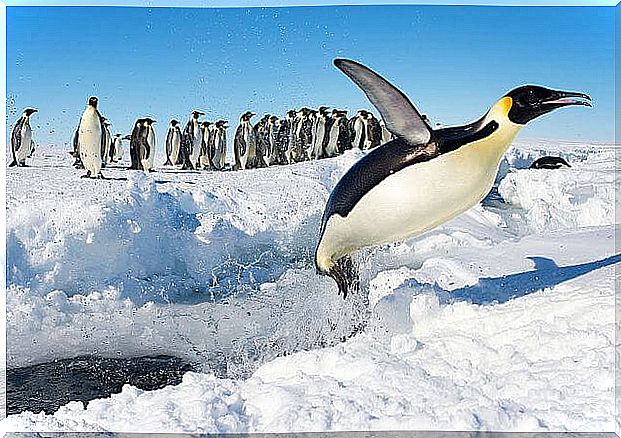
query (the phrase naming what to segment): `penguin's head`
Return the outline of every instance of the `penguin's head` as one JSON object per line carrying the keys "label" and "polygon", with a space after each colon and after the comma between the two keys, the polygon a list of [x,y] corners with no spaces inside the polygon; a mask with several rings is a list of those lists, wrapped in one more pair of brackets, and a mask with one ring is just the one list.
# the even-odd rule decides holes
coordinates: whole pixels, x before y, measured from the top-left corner
{"label": "penguin's head", "polygon": [[201,125],[206,128],[210,126],[208,125],[211,125],[211,122],[207,121],[203,121]]}
{"label": "penguin's head", "polygon": [[508,112],[508,118],[514,123],[523,125],[536,118],[558,108],[577,105],[582,106],[591,106],[591,97],[584,93],[554,90],[539,86],[531,85],[526,85],[517,88],[509,92],[504,96],[511,98],[511,106]]}
{"label": "penguin's head", "polygon": [[34,113],[38,111],[37,109],[33,108],[26,108],[23,112],[24,115],[29,117],[30,116]]}
{"label": "penguin's head", "polygon": [[196,119],[198,119],[200,116],[206,114],[200,111],[196,110],[191,113],[193,118]]}
{"label": "penguin's head", "polygon": [[144,119],[144,121],[147,126],[151,126],[152,124],[156,123],[156,120],[148,117]]}
{"label": "penguin's head", "polygon": [[173,127],[176,127],[180,122],[178,120],[174,119],[172,119],[170,123]]}
{"label": "penguin's head", "polygon": [[98,102],[98,98],[94,96],[90,96],[92,97],[89,97],[88,104],[89,105],[95,108],[97,108]]}

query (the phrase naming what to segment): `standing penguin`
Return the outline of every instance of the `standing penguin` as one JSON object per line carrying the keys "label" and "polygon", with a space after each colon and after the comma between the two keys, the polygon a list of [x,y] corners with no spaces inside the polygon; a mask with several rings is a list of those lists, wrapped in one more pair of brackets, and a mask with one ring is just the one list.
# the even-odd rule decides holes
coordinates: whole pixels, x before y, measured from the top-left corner
{"label": "standing penguin", "polygon": [[102,163],[102,167],[105,167],[108,161],[111,147],[112,139],[111,133],[109,128],[111,124],[104,116],[101,116],[102,130],[102,136],[103,134],[101,153]]}
{"label": "standing penguin", "polygon": [[223,170],[225,167],[226,159],[227,141],[226,130],[228,127],[228,122],[224,120],[218,120],[215,124],[213,135],[214,141],[214,156],[213,161],[214,167],[218,170]]}
{"label": "standing penguin", "polygon": [[201,144],[201,148],[199,156],[198,163],[202,169],[213,169],[212,158],[210,154],[211,132],[212,133],[210,128],[211,122],[207,121],[203,121],[200,126],[202,138]]}
{"label": "standing penguin", "polygon": [[198,155],[200,151],[200,147],[202,142],[202,137],[198,119],[205,113],[195,110],[191,114],[182,134],[180,154],[180,159],[182,166],[182,170],[194,169],[197,163]]}
{"label": "standing penguin", "polygon": [[78,132],[78,143],[80,158],[82,163],[87,172],[82,178],[104,178],[101,173],[102,161],[101,153],[102,149],[102,145],[105,140],[105,136],[102,127],[101,115],[97,109],[98,101],[97,97],[89,97],[87,106],[80,120]]}
{"label": "standing penguin", "polygon": [[255,162],[253,167],[264,167],[270,165],[269,156],[270,157],[268,132],[269,114],[265,114],[254,127],[256,150]]}
{"label": "standing penguin", "polygon": [[123,153],[122,146],[122,134],[116,133],[112,140],[112,146],[110,152],[110,162],[114,163],[119,162],[122,158]]}
{"label": "standing penguin", "polygon": [[166,142],[166,161],[164,165],[171,166],[177,163],[179,155],[181,140],[182,135],[179,123],[176,119],[172,119],[169,126],[167,133]]}
{"label": "standing penguin", "polygon": [[365,139],[363,148],[366,150],[374,148],[382,144],[382,134],[381,127],[376,117],[370,112],[368,112],[365,122],[366,133],[365,134]]}
{"label": "standing penguin", "polygon": [[30,124],[30,117],[38,110],[33,108],[26,108],[20,117],[16,122],[11,132],[11,147],[13,160],[9,165],[9,167],[19,166],[23,167],[27,166],[25,162],[30,150],[32,142],[32,130]]}
{"label": "standing penguin", "polygon": [[363,149],[366,138],[366,120],[368,112],[365,110],[359,110],[354,117],[349,120],[348,125],[353,148]]}
{"label": "standing penguin", "polygon": [[345,150],[351,148],[350,136],[347,117],[346,116],[348,111],[333,109],[330,124],[328,142],[325,149],[325,155],[328,157],[333,157],[341,153]]}
{"label": "standing penguin", "polygon": [[144,136],[144,125],[145,119],[140,118],[135,121],[134,126],[130,135],[130,159],[131,161],[129,169],[132,170],[137,170],[142,169],[140,154],[141,148],[141,144],[143,140]]}
{"label": "standing penguin", "polygon": [[328,107],[320,106],[317,112],[313,132],[313,140],[312,159],[318,159],[323,158],[325,153],[325,147],[327,143],[329,130],[327,129],[329,120]]}
{"label": "standing penguin", "polygon": [[356,269],[350,255],[354,251],[368,246],[404,240],[435,228],[480,202],[492,188],[501,160],[518,132],[530,121],[555,109],[572,105],[591,106],[589,96],[583,93],[558,91],[532,85],[522,86],[510,91],[493,105],[478,121],[462,126],[434,130],[424,121],[421,115],[404,94],[375,72],[354,61],[337,59],[334,64],[359,86],[379,111],[386,122],[386,126],[398,138],[368,153],[348,170],[332,191],[324,212],[319,240],[315,254],[315,261],[318,271],[333,278],[344,296],[358,285]]}
{"label": "standing penguin", "polygon": [[250,119],[256,114],[247,110],[240,118],[240,123],[237,128],[234,140],[235,164],[235,170],[244,169],[248,169],[250,164],[251,166],[256,156],[256,141],[253,127],[250,121]]}
{"label": "standing penguin", "polygon": [[145,118],[145,142],[143,142],[143,147],[141,150],[141,161],[143,170],[151,172],[154,171],[154,162],[156,146],[156,137],[153,125],[156,121],[150,118]]}
{"label": "standing penguin", "polygon": [[271,166],[278,163],[278,134],[279,128],[278,121],[279,123],[278,117],[273,115],[269,117],[266,130],[267,132],[268,154],[266,156],[266,163]]}

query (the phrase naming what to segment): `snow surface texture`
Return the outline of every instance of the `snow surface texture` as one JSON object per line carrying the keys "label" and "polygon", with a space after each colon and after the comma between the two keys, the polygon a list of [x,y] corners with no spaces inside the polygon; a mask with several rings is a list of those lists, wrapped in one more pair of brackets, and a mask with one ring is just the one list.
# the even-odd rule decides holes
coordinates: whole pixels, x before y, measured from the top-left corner
{"label": "snow surface texture", "polygon": [[[359,254],[363,291],[342,301],[331,278],[316,275],[312,258],[324,204],[337,180],[362,154],[352,151],[338,158],[283,167],[234,172],[177,172],[169,169],[151,174],[103,169],[112,180],[81,180],[67,158],[40,147],[31,169],[7,169],[7,302],[8,366],[13,367],[88,354],[116,357],[161,354],[178,356],[203,366],[203,373],[187,373],[180,385],[149,392],[126,386],[120,394],[87,403],[71,402],[52,415],[28,413],[10,416],[0,426],[10,431],[261,432],[409,429],[414,430],[614,431],[614,264],[621,261],[614,248],[614,146],[534,142],[514,145],[500,169],[498,192],[507,203],[489,200],[440,228],[406,242],[365,250]],[[564,156],[574,167],[560,170],[527,170],[531,161],[545,154]]]}

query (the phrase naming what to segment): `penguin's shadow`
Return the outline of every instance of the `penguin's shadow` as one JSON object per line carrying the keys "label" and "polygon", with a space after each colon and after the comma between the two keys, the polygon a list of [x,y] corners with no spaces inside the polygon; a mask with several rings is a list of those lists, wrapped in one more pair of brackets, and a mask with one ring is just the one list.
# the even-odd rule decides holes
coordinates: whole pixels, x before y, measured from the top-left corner
{"label": "penguin's shadow", "polygon": [[[478,283],[450,291],[442,289],[435,284],[434,288],[441,294],[442,300],[447,302],[464,301],[474,304],[482,305],[493,304],[501,304],[513,299],[528,295],[546,288],[552,287],[564,282],[586,274],[595,270],[621,262],[621,254],[617,254],[607,258],[582,264],[559,267],[554,260],[544,257],[532,256],[527,258],[535,262],[535,269],[505,276],[480,278]],[[409,280],[403,286],[423,286],[414,280]]]}

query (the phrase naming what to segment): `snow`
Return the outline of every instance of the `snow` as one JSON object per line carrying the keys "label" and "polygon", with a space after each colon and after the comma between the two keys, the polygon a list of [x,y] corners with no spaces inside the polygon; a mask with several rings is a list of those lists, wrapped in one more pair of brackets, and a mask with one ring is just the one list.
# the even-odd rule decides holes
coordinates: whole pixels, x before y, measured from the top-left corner
{"label": "snow", "polygon": [[[203,371],[187,373],[179,385],[148,392],[126,385],[121,393],[87,403],[71,402],[52,415],[27,412],[7,417],[0,426],[11,431],[47,431],[184,432],[198,433],[386,430],[614,431],[614,267],[621,259],[614,248],[614,145],[538,141],[516,143],[509,151],[498,175],[498,192],[506,203],[491,198],[444,226],[409,241],[363,250],[359,255],[363,291],[343,301],[331,279],[316,275],[312,259],[323,207],[337,180],[362,154],[353,150],[341,157],[283,167],[233,172],[182,172],[164,169],[148,175],[112,168],[103,170],[110,180],[82,180],[61,152],[40,146],[31,168],[7,170],[7,363],[10,368],[92,353],[116,358],[165,353],[197,363]],[[527,167],[539,155],[560,155],[572,164],[571,169],[531,170]]]}

